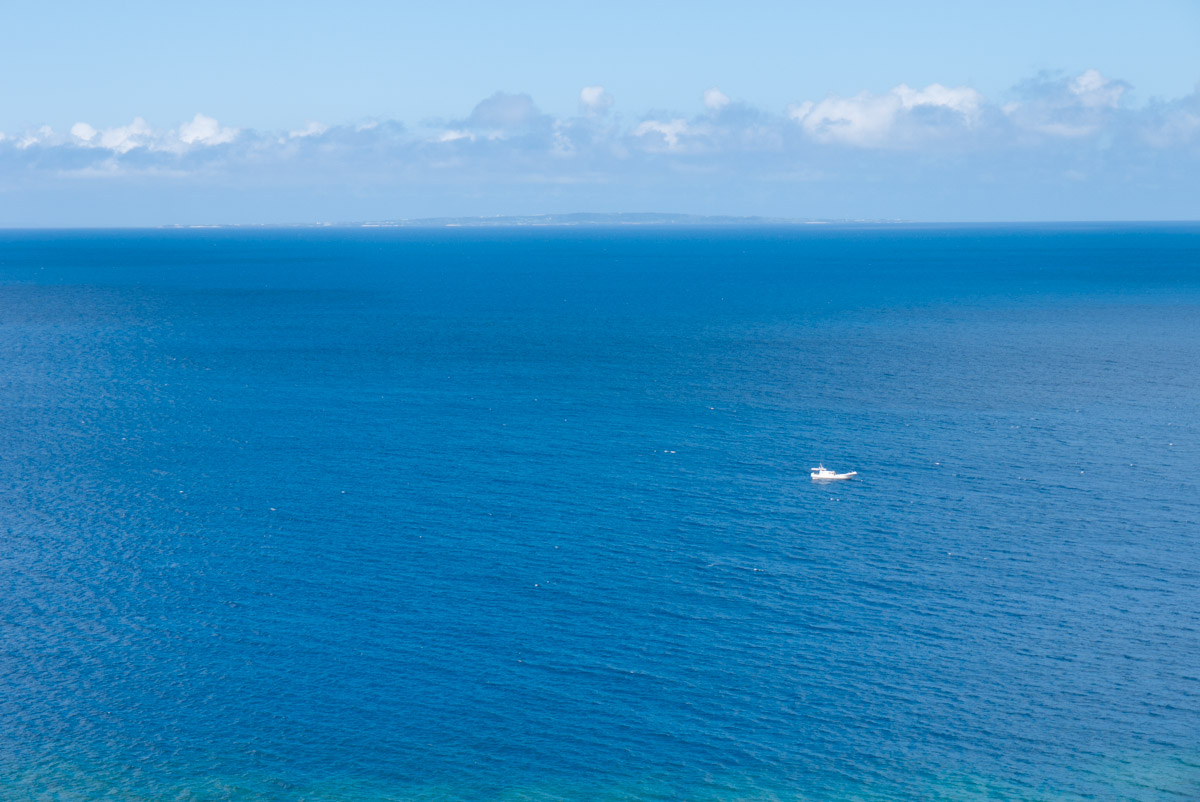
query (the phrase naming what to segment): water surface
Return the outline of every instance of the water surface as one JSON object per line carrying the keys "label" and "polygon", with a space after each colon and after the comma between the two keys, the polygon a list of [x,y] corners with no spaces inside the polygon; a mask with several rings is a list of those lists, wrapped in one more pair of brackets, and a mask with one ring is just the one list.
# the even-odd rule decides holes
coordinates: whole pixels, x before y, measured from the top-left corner
{"label": "water surface", "polygon": [[[871,228],[0,232],[0,797],[18,800],[627,800],[1191,799],[1200,796],[1200,228],[1193,226],[881,227]],[[816,463],[861,473],[853,483],[814,485],[806,473]]]}

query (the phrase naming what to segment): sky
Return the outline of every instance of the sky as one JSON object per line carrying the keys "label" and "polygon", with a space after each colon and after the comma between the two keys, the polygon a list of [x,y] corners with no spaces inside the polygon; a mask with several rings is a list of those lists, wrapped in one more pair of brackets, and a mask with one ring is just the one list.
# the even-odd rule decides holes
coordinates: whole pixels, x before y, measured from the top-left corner
{"label": "sky", "polygon": [[0,32],[0,226],[59,226],[335,222],[449,216],[642,211],[835,219],[993,220],[1200,219],[1200,33],[1200,2],[865,2],[677,2],[345,3],[282,2],[178,4],[130,0],[119,5],[73,2],[6,8]]}

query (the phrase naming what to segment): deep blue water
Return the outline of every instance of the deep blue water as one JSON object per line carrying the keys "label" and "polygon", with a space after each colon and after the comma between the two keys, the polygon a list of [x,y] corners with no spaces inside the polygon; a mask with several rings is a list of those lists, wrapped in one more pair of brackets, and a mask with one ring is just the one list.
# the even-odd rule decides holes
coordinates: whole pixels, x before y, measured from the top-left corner
{"label": "deep blue water", "polygon": [[[1200,785],[1200,226],[1126,226],[0,232],[0,800],[706,800],[1197,799]],[[861,475],[836,486],[812,484],[807,469],[820,462]]]}

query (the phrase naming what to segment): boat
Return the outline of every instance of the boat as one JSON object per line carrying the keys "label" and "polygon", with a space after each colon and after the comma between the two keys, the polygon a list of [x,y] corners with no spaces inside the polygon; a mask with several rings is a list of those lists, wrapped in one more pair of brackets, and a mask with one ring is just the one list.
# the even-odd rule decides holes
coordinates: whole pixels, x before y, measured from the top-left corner
{"label": "boat", "polygon": [[822,465],[811,469],[811,477],[813,481],[842,480],[847,480],[857,476],[857,472],[840,473],[827,469]]}

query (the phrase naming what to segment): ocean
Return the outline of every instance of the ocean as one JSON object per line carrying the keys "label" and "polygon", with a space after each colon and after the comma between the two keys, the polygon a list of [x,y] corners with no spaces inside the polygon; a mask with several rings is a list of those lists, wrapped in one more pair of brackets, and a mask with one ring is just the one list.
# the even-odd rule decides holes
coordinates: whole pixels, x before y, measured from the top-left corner
{"label": "ocean", "polygon": [[[0,231],[0,800],[299,800],[316,801],[791,800],[1190,800],[1200,789],[1200,225],[1070,225]],[[859,475],[836,485],[808,479],[819,464]]]}

